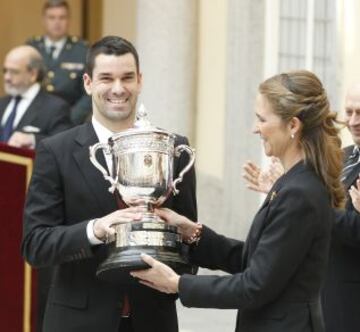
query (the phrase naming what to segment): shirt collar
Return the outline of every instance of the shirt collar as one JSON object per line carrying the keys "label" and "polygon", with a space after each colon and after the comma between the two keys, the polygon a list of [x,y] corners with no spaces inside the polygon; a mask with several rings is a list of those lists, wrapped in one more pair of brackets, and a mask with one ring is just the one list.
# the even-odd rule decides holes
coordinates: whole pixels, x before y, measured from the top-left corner
{"label": "shirt collar", "polygon": [[50,49],[51,46],[55,46],[56,50],[62,49],[65,44],[67,40],[67,37],[64,37],[60,39],[57,41],[53,41],[48,38],[50,37],[45,36],[44,39],[44,41],[46,49]]}
{"label": "shirt collar", "polygon": [[25,92],[21,94],[22,99],[33,100],[40,90],[40,85],[39,83],[35,83],[31,85]]}
{"label": "shirt collar", "polygon": [[114,135],[114,132],[113,132],[104,126],[97,120],[96,120],[94,116],[92,116],[92,124],[94,128],[96,134],[98,138],[100,143],[108,143],[108,139],[113,135]]}

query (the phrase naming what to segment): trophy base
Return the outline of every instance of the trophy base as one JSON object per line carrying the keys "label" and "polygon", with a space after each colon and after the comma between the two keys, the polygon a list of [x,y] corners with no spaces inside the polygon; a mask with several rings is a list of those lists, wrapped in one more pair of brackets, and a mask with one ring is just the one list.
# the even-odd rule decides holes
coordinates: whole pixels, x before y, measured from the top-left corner
{"label": "trophy base", "polygon": [[115,226],[115,230],[116,238],[110,249],[110,254],[104,262],[100,264],[96,273],[97,277],[106,281],[123,283],[128,281],[133,278],[128,273],[133,270],[146,269],[150,267],[141,259],[141,253],[147,254],[173,268],[176,272],[181,273],[188,266],[188,262],[182,252],[182,246],[181,237],[177,232],[177,228],[162,222],[147,221],[120,224]]}
{"label": "trophy base", "polygon": [[123,249],[114,249],[109,256],[99,267],[96,273],[97,277],[102,280],[112,282],[118,282],[123,283],[132,278],[129,274],[130,271],[145,269],[151,267],[143,261],[140,256],[142,252],[149,255],[155,259],[169,266],[179,273],[187,266],[188,262],[178,253],[164,250],[161,248],[153,248],[144,246],[142,247]]}

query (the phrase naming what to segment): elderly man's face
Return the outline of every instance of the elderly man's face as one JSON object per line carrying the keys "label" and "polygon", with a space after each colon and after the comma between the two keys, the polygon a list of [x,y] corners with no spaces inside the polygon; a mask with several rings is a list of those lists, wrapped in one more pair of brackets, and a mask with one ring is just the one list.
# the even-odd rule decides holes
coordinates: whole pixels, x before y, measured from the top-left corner
{"label": "elderly man's face", "polygon": [[36,72],[33,70],[29,70],[28,65],[28,58],[19,52],[10,52],[6,57],[4,63],[3,71],[4,77],[4,89],[6,93],[13,96],[23,94],[36,80]]}
{"label": "elderly man's face", "polygon": [[346,97],[345,104],[345,121],[355,144],[360,146],[360,85],[351,89],[348,93]]}

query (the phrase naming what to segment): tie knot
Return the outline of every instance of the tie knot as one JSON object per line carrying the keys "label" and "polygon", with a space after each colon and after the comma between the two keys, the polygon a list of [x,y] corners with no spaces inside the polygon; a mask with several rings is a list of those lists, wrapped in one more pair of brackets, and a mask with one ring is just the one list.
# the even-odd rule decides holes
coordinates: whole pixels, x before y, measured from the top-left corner
{"label": "tie knot", "polygon": [[17,106],[22,98],[22,96],[21,95],[17,95],[13,97],[14,99],[14,107],[18,107]]}
{"label": "tie knot", "polygon": [[49,48],[49,54],[52,59],[54,57],[54,53],[56,49],[56,46],[55,45],[51,45]]}

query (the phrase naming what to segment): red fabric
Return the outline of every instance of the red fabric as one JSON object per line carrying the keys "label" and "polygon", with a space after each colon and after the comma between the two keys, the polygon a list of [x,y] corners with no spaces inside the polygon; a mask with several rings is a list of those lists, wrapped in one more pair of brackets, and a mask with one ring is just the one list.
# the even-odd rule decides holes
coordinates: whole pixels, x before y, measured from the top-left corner
{"label": "red fabric", "polygon": [[[24,331],[23,323],[24,311],[24,273],[25,265],[20,250],[22,231],[23,205],[24,206],[27,184],[27,170],[32,168],[32,160],[34,156],[34,151],[14,148],[12,148],[4,144],[0,144],[0,215],[2,226],[2,230],[0,238],[0,292],[1,296],[0,313],[1,331],[15,332]],[[34,294],[36,294],[36,275],[32,272],[32,296],[30,331],[35,331],[34,326],[36,321],[35,316]],[[27,165],[22,165],[15,161],[9,161],[13,156],[20,157],[21,161],[30,163]]]}

